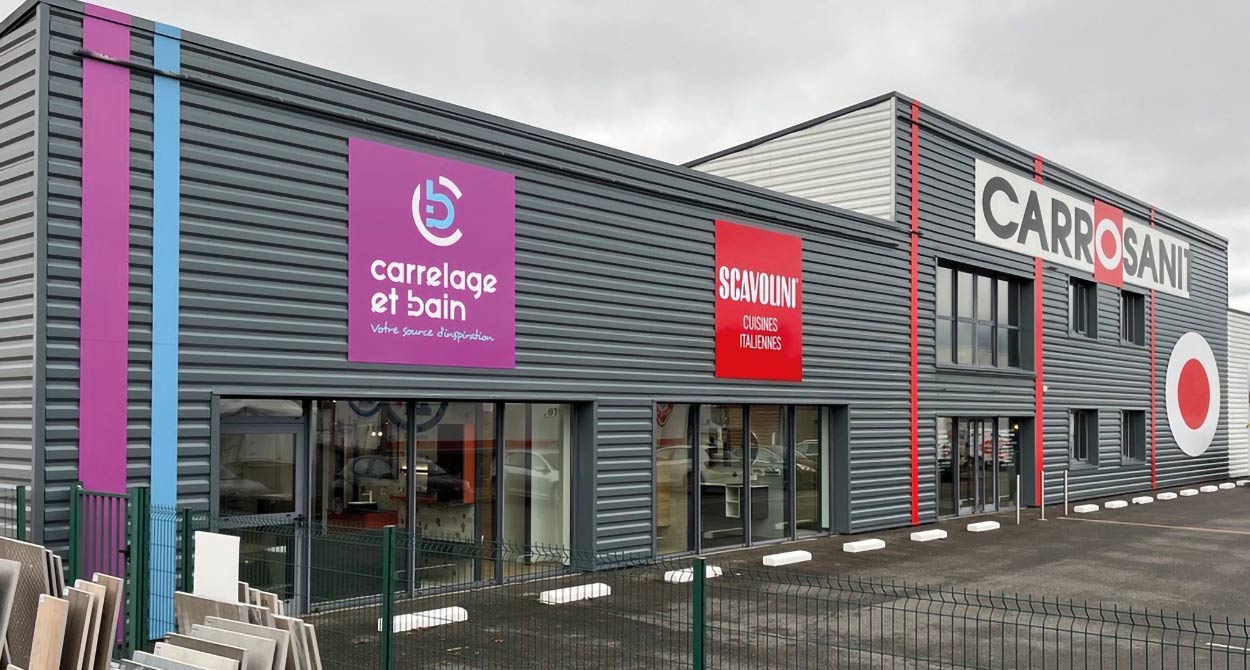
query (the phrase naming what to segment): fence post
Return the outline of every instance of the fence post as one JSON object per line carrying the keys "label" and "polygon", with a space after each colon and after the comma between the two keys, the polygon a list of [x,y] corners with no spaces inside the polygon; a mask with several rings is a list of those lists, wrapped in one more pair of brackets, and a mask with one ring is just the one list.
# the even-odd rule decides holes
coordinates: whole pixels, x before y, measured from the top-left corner
{"label": "fence post", "polygon": [[181,577],[180,590],[186,593],[191,593],[193,589],[193,558],[194,554],[193,539],[192,510],[184,507],[181,511],[181,545],[182,549],[181,560]]}
{"label": "fence post", "polygon": [[705,642],[706,634],[706,561],[702,558],[695,558],[693,568],[693,608],[691,628],[692,634],[692,670],[704,670],[706,662]]}
{"label": "fence post", "polygon": [[381,661],[379,670],[394,670],[394,624],[395,574],[396,570],[395,553],[395,526],[391,525],[384,527],[382,535],[383,542],[382,555],[381,614],[380,623]]}
{"label": "fence post", "polygon": [[21,485],[16,487],[16,519],[15,538],[20,541],[26,541],[26,487]]}
{"label": "fence post", "polygon": [[151,516],[149,492],[146,487],[133,487],[127,497],[128,514],[126,548],[128,556],[127,565],[127,581],[130,592],[127,603],[129,608],[124,648],[127,656],[132,656],[134,652],[146,649],[150,600],[149,577],[150,526]]}
{"label": "fence post", "polygon": [[81,482],[75,482],[70,489],[70,507],[69,548],[69,570],[68,579],[70,583],[81,577],[80,571],[82,554],[82,538],[83,530],[81,520]]}

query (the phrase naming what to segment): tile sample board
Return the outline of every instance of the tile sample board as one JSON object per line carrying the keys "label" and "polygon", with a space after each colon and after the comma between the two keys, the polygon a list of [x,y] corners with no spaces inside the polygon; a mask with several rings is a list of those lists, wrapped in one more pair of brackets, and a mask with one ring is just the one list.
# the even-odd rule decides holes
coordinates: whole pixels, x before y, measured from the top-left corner
{"label": "tile sample board", "polygon": [[[33,629],[33,635],[28,668],[32,670],[59,670],[66,629],[69,604],[66,600],[53,597],[45,594],[38,599],[37,612]],[[9,665],[10,670],[15,666]]]}
{"label": "tile sample board", "polygon": [[63,652],[60,661],[60,670],[83,670],[91,620],[95,613],[95,605],[91,593],[71,587],[66,589],[66,599],[68,603],[68,614],[65,628]]}
{"label": "tile sample board", "polygon": [[[0,558],[16,561],[21,564],[21,573],[12,608],[17,612],[37,613],[40,596],[50,593],[49,588],[45,549],[41,546],[6,538],[0,538]],[[34,633],[34,618],[28,616],[12,618],[6,637],[9,659],[12,664],[31,670],[30,659],[32,638]]]}
{"label": "tile sample board", "polygon": [[193,566],[194,584],[193,594],[208,599],[236,603],[240,602],[239,562],[240,537],[202,531],[196,531],[195,536],[194,568]]}
{"label": "tile sample board", "polygon": [[104,587],[106,593],[103,604],[103,615],[101,621],[95,659],[95,670],[103,670],[109,668],[113,650],[116,645],[118,622],[121,616],[121,610],[124,593],[124,581],[118,577],[96,573],[93,580]]}
{"label": "tile sample board", "polygon": [[239,632],[216,628],[206,625],[197,625],[192,628],[191,635],[197,638],[244,649],[246,653],[246,669],[272,670],[277,644],[272,638],[261,637]]}
{"label": "tile sample board", "polygon": [[155,655],[196,666],[205,670],[239,670],[239,662],[231,659],[183,647],[179,647],[162,642],[158,642],[154,647]]}
{"label": "tile sample board", "polygon": [[[235,660],[240,663],[240,670],[244,670],[246,663],[246,650],[240,648],[222,644],[208,640],[180,634],[166,634],[165,643]],[[268,666],[261,670],[269,670]]]}
{"label": "tile sample board", "polygon": [[[204,623],[210,627],[271,639],[275,642],[275,651],[271,670],[283,670],[291,667],[290,638],[290,633],[284,630],[213,617],[208,617]],[[265,669],[251,668],[248,670],[263,670]]]}
{"label": "tile sample board", "polygon": [[[103,585],[79,579],[75,583],[75,588],[86,591],[92,595],[93,611],[88,630],[88,636],[85,647],[83,665],[83,670],[92,670],[96,668],[95,661],[101,632],[100,627],[102,623],[104,602],[107,596],[107,590]],[[108,670],[108,665],[100,666],[99,670]]]}

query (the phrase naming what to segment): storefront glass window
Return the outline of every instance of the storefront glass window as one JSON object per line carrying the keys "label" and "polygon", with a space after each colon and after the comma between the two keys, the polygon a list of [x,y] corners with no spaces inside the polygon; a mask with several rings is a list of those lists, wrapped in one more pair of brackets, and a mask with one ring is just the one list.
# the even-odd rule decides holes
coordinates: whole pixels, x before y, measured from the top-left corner
{"label": "storefront glass window", "polygon": [[684,553],[691,550],[691,519],[692,473],[691,446],[696,428],[697,410],[695,405],[680,403],[660,403],[656,408],[655,444],[656,480],[656,540],[658,554]]}
{"label": "storefront glass window", "polygon": [[800,406],[795,409],[795,464],[796,518],[797,534],[809,535],[828,531],[830,527],[826,502],[829,498],[827,477],[828,447],[823,432],[820,407]]}
{"label": "storefront glass window", "polygon": [[510,403],[505,406],[503,470],[504,474],[503,537],[508,552],[525,558],[512,565],[537,565],[566,562],[569,544],[569,502],[571,495],[571,406],[563,404],[530,404]]}
{"label": "storefront glass window", "polygon": [[339,400],[318,401],[316,417],[317,424],[311,508],[310,515],[313,520],[331,525],[367,528],[379,528],[389,525],[407,528],[407,422],[407,404],[402,402]]}
{"label": "storefront glass window", "polygon": [[789,501],[787,448],[788,442],[785,407],[773,405],[755,405],[750,407],[750,486],[752,498],[751,515],[752,541],[765,541],[783,539],[790,536],[789,519]]}
{"label": "storefront glass window", "polygon": [[218,469],[219,510],[222,515],[286,514],[296,512],[295,495],[296,446],[298,432],[227,432],[220,436],[220,459]]}
{"label": "storefront glass window", "polygon": [[744,433],[744,408],[740,405],[703,405],[702,410],[698,446],[700,465],[700,501],[702,540],[701,545],[703,549],[740,545],[745,541],[743,513],[744,477],[743,457]]}

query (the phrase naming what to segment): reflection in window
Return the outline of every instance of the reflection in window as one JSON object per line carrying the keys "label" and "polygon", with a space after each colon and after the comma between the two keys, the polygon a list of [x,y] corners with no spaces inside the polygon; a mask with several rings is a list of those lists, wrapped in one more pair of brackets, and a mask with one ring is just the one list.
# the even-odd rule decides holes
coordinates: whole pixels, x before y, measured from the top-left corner
{"label": "reflection in window", "polygon": [[267,514],[295,512],[295,463],[296,433],[274,433],[253,432],[249,433],[224,433],[220,439],[220,458],[218,479],[219,505],[221,514]]}
{"label": "reflection in window", "polygon": [[480,539],[493,539],[494,491],[495,405],[491,403],[461,402],[417,402],[415,411],[413,479],[414,517],[412,527],[424,537],[470,542]]}
{"label": "reflection in window", "polygon": [[1020,304],[1023,287],[1021,282],[976,271],[943,265],[937,269],[936,292],[936,331],[937,363],[944,364],[976,365],[984,367],[1019,368],[1023,365],[1021,351],[1021,313]]}
{"label": "reflection in window", "polygon": [[702,549],[740,545],[744,543],[745,535],[743,519],[743,468],[742,449],[744,433],[744,413],[742,405],[706,405],[702,407],[698,446],[700,463],[700,503],[702,530]]}
{"label": "reflection in window", "polygon": [[303,402],[299,400],[287,399],[272,399],[224,398],[219,401],[219,413],[222,418],[257,417],[270,417],[297,418],[304,416]]}
{"label": "reflection in window", "polygon": [[319,402],[317,408],[316,458],[311,513],[314,520],[331,524],[378,528],[388,525],[407,527],[407,404],[400,402],[330,400]]}
{"label": "reflection in window", "polygon": [[751,405],[750,410],[750,454],[751,460],[750,473],[752,541],[764,541],[782,539],[790,535],[788,519],[789,509],[787,452],[786,415],[783,407],[774,405]]}
{"label": "reflection in window", "polygon": [[504,475],[504,540],[511,551],[519,551],[530,556],[532,562],[549,561],[559,556],[560,549],[570,546],[569,527],[569,502],[571,495],[571,406],[564,404],[510,403],[505,406],[503,471]]}
{"label": "reflection in window", "polygon": [[682,553],[691,550],[691,491],[692,476],[691,445],[697,414],[696,406],[680,403],[659,403],[655,413],[656,510],[656,540],[658,554]]}
{"label": "reflection in window", "polygon": [[831,526],[825,501],[829,499],[826,473],[828,460],[828,445],[824,437],[820,408],[809,406],[795,407],[795,470],[796,520],[797,532],[799,536],[819,533],[829,530]]}

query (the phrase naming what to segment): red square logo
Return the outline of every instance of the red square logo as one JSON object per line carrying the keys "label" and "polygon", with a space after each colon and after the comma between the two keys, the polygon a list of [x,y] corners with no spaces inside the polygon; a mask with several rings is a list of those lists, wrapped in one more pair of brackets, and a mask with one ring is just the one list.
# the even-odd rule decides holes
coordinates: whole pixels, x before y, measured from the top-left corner
{"label": "red square logo", "polygon": [[785,381],[802,381],[802,241],[799,237],[724,221],[717,221],[715,232],[715,326],[715,373],[717,377]]}
{"label": "red square logo", "polygon": [[1097,282],[1119,287],[1123,287],[1124,218],[1123,210],[1098,200],[1094,200],[1094,253],[1095,261],[1094,277]]}

